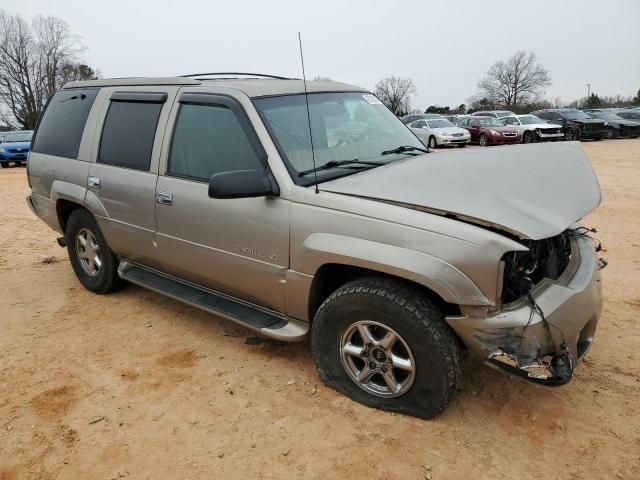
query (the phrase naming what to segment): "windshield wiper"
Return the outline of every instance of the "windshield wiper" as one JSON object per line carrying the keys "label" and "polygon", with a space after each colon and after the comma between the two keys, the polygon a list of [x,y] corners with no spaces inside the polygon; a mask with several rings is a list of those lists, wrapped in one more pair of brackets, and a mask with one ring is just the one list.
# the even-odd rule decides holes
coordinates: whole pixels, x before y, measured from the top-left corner
{"label": "windshield wiper", "polygon": [[418,151],[426,153],[430,153],[429,149],[424,148],[416,147],[408,145],[403,145],[393,149],[381,152],[381,155],[397,154]]}
{"label": "windshield wiper", "polygon": [[356,167],[356,169],[358,164],[365,168],[365,166],[378,166],[386,164],[387,162],[366,161],[362,161],[357,159],[352,159],[350,160],[332,160],[318,167],[306,170],[298,173],[299,177],[322,170],[329,169],[349,164],[356,164],[351,168]]}

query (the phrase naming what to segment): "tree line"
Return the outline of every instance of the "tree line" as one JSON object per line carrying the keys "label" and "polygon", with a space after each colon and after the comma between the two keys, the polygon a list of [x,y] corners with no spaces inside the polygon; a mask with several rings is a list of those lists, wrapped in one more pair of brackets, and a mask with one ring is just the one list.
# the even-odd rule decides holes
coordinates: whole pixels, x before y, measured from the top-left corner
{"label": "tree line", "polygon": [[[469,99],[469,104],[461,104],[456,107],[429,105],[423,113],[462,114],[485,110],[510,110],[516,113],[525,113],[544,108],[559,108],[564,106],[577,108],[622,107],[640,104],[640,89],[634,97],[618,95],[609,97],[600,97],[594,92],[588,97],[582,97],[565,105],[560,98],[549,99],[544,97],[545,89],[552,84],[549,72],[538,61],[535,52],[518,51],[506,60],[500,60],[491,65],[486,74],[478,81],[476,93]],[[411,104],[412,97],[416,92],[416,87],[412,79],[392,76],[380,80],[376,83],[374,92],[383,103],[398,116],[414,113],[422,113],[421,110],[413,108]]]}
{"label": "tree line", "polygon": [[72,34],[67,23],[58,17],[38,15],[29,23],[19,15],[12,15],[0,10],[0,130],[25,129],[34,129],[41,113],[50,95],[69,81],[95,79],[100,74],[81,60],[81,54],[85,49],[78,37]]}

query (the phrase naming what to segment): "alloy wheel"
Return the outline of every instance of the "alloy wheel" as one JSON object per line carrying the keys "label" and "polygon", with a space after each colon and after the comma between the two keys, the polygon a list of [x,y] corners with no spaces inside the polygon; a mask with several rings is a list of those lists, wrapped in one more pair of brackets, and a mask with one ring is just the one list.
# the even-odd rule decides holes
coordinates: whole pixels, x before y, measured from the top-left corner
{"label": "alloy wheel", "polygon": [[379,397],[392,398],[400,396],[407,392],[414,383],[416,372],[416,366],[414,358],[408,345],[400,335],[389,327],[375,321],[363,320],[351,324],[345,331],[340,341],[341,362],[347,373],[357,386],[369,393]]}
{"label": "alloy wheel", "polygon": [[82,267],[85,272],[92,277],[98,275],[102,266],[102,260],[99,246],[95,236],[88,228],[82,228],[77,231],[75,243],[76,251]]}

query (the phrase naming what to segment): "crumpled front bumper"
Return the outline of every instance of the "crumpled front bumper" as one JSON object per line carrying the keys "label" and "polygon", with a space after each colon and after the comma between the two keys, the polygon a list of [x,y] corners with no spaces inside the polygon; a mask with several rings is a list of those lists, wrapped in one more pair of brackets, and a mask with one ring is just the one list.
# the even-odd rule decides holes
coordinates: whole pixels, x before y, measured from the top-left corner
{"label": "crumpled front bumper", "polygon": [[557,280],[546,279],[539,283],[530,293],[544,315],[544,319],[528,299],[524,298],[503,307],[500,312],[484,317],[477,312],[470,311],[468,316],[447,317],[447,322],[472,352],[491,366],[535,382],[550,385],[560,385],[568,382],[572,376],[573,368],[585,355],[592,344],[602,308],[602,298],[600,270],[607,263],[598,260],[592,239],[587,236],[574,235],[571,239],[572,259],[565,271]]}

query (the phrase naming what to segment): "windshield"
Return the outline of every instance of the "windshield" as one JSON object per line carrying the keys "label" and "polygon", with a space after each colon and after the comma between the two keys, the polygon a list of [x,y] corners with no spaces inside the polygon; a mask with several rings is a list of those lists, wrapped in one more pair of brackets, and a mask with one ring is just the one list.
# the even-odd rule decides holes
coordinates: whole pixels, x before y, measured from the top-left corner
{"label": "windshield", "polygon": [[541,124],[545,123],[543,120],[533,115],[527,115],[525,116],[520,116],[519,118],[520,122],[524,125]]}
{"label": "windshield", "polygon": [[8,143],[11,142],[31,142],[32,132],[26,132],[24,133],[19,133],[9,134],[4,138],[4,142]]}
{"label": "windshield", "polygon": [[[373,161],[387,163],[416,153],[402,152],[390,155],[380,155],[383,151],[395,149],[400,146],[425,147],[414,134],[373,95],[360,92],[340,93],[315,93],[308,96],[312,134],[315,157],[315,167],[320,167],[328,163],[348,160]],[[314,168],[305,98],[302,94],[255,99],[254,103],[278,148],[294,181],[301,186],[315,183],[314,175],[300,177],[300,173]],[[358,164],[349,164],[326,169],[317,172],[318,180],[324,181],[358,171]]]}
{"label": "windshield", "polygon": [[592,117],[581,111],[565,111],[561,113],[567,118],[571,120],[582,120],[591,119]]}
{"label": "windshield", "polygon": [[640,113],[632,112],[621,112],[617,115],[619,116],[626,119],[640,119]]}
{"label": "windshield", "polygon": [[504,125],[501,121],[495,118],[479,118],[478,121],[481,126],[490,127],[503,127]]}
{"label": "windshield", "polygon": [[456,126],[447,119],[434,119],[432,120],[428,120],[428,124],[430,128],[442,128],[452,127]]}

